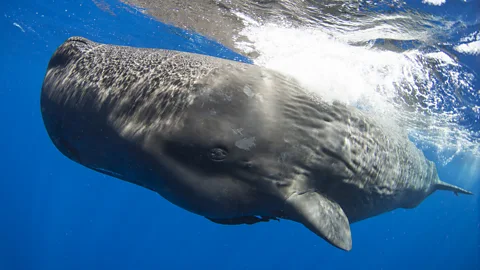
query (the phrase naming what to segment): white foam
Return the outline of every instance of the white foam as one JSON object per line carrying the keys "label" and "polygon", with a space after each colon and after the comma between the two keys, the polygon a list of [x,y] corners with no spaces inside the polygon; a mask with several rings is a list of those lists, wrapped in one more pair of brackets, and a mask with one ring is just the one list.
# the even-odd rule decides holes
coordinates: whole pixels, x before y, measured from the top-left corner
{"label": "white foam", "polygon": [[476,32],[471,33],[468,35],[460,39],[461,42],[468,42],[478,40],[480,40],[480,31],[476,31]]}
{"label": "white foam", "polygon": [[447,0],[422,0],[422,3],[432,5],[439,6],[443,5],[446,1]]}
{"label": "white foam", "polygon": [[475,55],[479,55],[480,53],[480,41],[473,41],[473,42],[461,44],[454,47],[455,50],[461,53]]}
{"label": "white foam", "polygon": [[[471,139],[469,132],[460,127],[456,122],[460,116],[458,110],[450,111],[443,111],[445,99],[453,101],[456,97],[451,93],[438,93],[439,87],[470,89],[471,85],[467,78],[472,78],[462,73],[456,59],[443,52],[434,52],[426,54],[417,50],[397,51],[376,49],[369,46],[353,46],[350,37],[355,41],[368,39],[373,32],[367,30],[364,37],[358,32],[347,33],[343,32],[336,35],[333,31],[320,28],[293,28],[271,23],[263,24],[252,23],[250,19],[240,34],[247,37],[250,42],[236,42],[237,48],[247,51],[257,51],[260,56],[254,60],[255,64],[270,68],[294,76],[306,87],[328,101],[337,100],[352,105],[359,106],[385,118],[393,121],[406,130],[416,139],[426,141],[441,151],[456,151],[466,150],[478,152],[477,143]],[[382,36],[382,31],[378,29],[377,36]],[[387,27],[387,34],[393,31]],[[440,76],[448,78],[445,82]]]}
{"label": "white foam", "polygon": [[[409,60],[394,52],[378,52],[359,47],[350,46],[337,41],[321,31],[310,29],[292,29],[280,27],[272,24],[261,27],[246,28],[245,33],[253,42],[255,49],[260,52],[260,57],[254,60],[256,64],[277,70],[294,76],[298,79],[307,87],[328,100],[338,100],[352,104],[367,96],[371,98],[380,98],[370,86],[375,85],[385,85],[385,81],[395,81],[403,71],[403,62]],[[392,89],[386,89],[385,94],[391,94]]]}

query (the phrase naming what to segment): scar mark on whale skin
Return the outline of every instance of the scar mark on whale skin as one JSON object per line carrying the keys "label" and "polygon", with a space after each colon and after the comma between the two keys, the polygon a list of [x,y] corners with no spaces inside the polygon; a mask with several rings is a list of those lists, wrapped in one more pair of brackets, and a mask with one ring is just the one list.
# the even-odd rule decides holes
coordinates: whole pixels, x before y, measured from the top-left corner
{"label": "scar mark on whale skin", "polygon": [[245,86],[243,90],[244,93],[250,98],[254,96],[255,95],[252,90],[249,86]]}

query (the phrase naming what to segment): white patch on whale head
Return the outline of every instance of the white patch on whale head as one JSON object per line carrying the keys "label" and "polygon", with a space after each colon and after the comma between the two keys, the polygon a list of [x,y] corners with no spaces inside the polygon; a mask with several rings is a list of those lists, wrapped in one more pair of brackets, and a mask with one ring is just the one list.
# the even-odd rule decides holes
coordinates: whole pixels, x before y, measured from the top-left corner
{"label": "white patch on whale head", "polygon": [[235,146],[241,149],[245,150],[249,150],[253,147],[255,146],[255,137],[252,137],[248,138],[244,138],[235,142]]}

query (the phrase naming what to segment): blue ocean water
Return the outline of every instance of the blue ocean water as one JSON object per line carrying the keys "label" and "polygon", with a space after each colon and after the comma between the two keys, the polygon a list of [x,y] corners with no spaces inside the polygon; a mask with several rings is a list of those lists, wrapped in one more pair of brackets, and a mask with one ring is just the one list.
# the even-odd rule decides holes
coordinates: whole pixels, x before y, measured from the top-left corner
{"label": "blue ocean water", "polygon": [[[190,213],[171,204],[157,194],[137,186],[91,171],[65,158],[54,147],[44,129],[39,106],[40,89],[48,61],[57,46],[70,36],[81,35],[99,42],[145,47],[153,47],[195,52],[247,62],[252,61],[202,36],[165,25],[119,2],[110,0],[110,10],[102,10],[90,0],[77,1],[53,0],[35,1],[19,0],[0,2],[1,20],[1,64],[0,112],[2,123],[0,135],[0,217],[0,269],[237,269],[473,269],[480,269],[480,196],[480,175],[470,173],[472,164],[469,156],[455,158],[448,166],[439,168],[441,178],[451,183],[471,183],[470,188],[478,195],[457,197],[448,192],[437,192],[415,209],[407,210],[400,209],[352,225],[353,251],[345,252],[334,248],[299,224],[287,221],[263,223],[250,226],[222,226]],[[479,61],[469,59],[472,68],[480,75]],[[440,9],[430,7],[435,13]]]}

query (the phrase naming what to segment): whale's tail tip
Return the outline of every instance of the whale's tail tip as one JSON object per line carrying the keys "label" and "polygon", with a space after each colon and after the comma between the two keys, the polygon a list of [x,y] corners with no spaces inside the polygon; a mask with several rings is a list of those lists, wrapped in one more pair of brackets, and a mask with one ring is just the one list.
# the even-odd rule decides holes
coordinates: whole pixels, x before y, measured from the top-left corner
{"label": "whale's tail tip", "polygon": [[440,182],[436,183],[435,188],[437,190],[445,190],[454,192],[454,194],[458,196],[458,193],[469,195],[474,195],[473,193],[469,191],[448,183],[442,181],[438,181]]}

